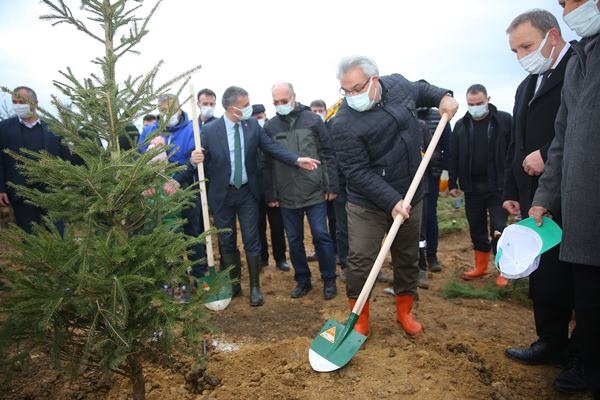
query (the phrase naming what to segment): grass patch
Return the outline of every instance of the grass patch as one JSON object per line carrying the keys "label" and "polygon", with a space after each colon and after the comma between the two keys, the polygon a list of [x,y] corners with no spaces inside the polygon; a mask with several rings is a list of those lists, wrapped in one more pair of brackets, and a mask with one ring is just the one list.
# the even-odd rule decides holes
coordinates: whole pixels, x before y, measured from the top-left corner
{"label": "grass patch", "polygon": [[483,286],[477,286],[472,283],[453,281],[446,282],[442,288],[441,295],[446,299],[462,298],[473,299],[500,300],[511,300],[523,306],[528,307],[532,304],[528,296],[528,279],[513,280],[507,287],[498,287],[492,281]]}
{"label": "grass patch", "polygon": [[438,199],[437,209],[438,221],[440,235],[455,232],[462,232],[467,230],[468,226],[464,210],[464,201],[457,209],[455,201],[457,200],[449,196],[444,197],[440,196]]}

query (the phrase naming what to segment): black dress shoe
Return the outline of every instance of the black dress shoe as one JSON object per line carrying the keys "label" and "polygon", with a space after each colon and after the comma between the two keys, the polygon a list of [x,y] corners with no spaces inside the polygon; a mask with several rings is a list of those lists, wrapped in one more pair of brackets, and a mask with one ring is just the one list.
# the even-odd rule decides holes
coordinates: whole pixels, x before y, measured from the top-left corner
{"label": "black dress shoe", "polygon": [[290,294],[291,299],[292,298],[299,298],[305,296],[312,288],[312,284],[298,283],[295,288],[294,288]]}
{"label": "black dress shoe", "polygon": [[525,364],[532,365],[546,364],[557,365],[564,365],[565,363],[563,352],[555,348],[544,342],[538,340],[530,345],[528,348],[509,348],[505,350],[505,354],[510,358]]}
{"label": "black dress shoe", "polygon": [[261,260],[260,266],[261,268],[266,267],[269,265],[268,260]]}
{"label": "black dress shoe", "polygon": [[333,299],[337,294],[337,289],[336,285],[335,280],[330,280],[332,281],[327,281],[324,283],[324,287],[323,291],[324,299],[327,300]]}
{"label": "black dress shoe", "polygon": [[242,295],[242,289],[240,284],[238,283],[236,284],[232,284],[232,298],[238,297]]}
{"label": "black dress shoe", "polygon": [[287,272],[290,270],[289,264],[285,261],[280,261],[276,262],[276,268],[282,271]]}
{"label": "black dress shoe", "polygon": [[314,253],[307,255],[307,261],[309,262],[313,262],[318,261],[318,258],[316,252],[312,252]]}
{"label": "black dress shoe", "polygon": [[568,366],[563,369],[556,378],[553,383],[553,387],[558,391],[569,394],[584,392],[589,391],[588,386],[585,380],[583,366],[580,360],[576,358],[570,362]]}

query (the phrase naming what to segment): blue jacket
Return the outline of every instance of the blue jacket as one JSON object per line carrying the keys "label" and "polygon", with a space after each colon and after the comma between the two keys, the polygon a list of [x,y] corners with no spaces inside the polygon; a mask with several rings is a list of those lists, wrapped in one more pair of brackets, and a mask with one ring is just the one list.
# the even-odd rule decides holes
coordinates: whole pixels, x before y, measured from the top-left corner
{"label": "blue jacket", "polygon": [[[202,133],[202,145],[205,157],[204,163],[205,175],[207,179],[207,194],[209,207],[214,211],[219,211],[224,202],[230,182],[231,172],[230,154],[225,123],[222,117],[204,126]],[[261,194],[259,162],[259,150],[288,165],[295,167],[298,155],[288,151],[273,141],[258,124],[255,118],[242,121],[246,172],[248,179],[248,184],[257,202]],[[190,166],[185,173],[176,174],[175,179],[183,184],[190,183],[192,178],[198,171]]]}
{"label": "blue jacket", "polygon": [[[0,122],[0,193],[7,193],[10,201],[13,203],[24,201],[16,195],[15,189],[9,186],[8,182],[20,185],[28,186],[26,179],[17,168],[17,163],[15,159],[4,152],[7,148],[17,153],[21,153],[19,149],[24,147],[21,131],[21,124],[17,116]],[[61,143],[61,138],[49,131],[46,122],[40,121],[43,134],[43,149],[50,154],[68,160],[72,159],[69,149]]]}
{"label": "blue jacket", "polygon": [[[195,147],[192,122],[189,119],[186,113],[182,111],[178,124],[173,127],[167,127],[162,135],[166,142],[174,146],[169,152],[169,162],[181,165],[187,165],[192,152]],[[139,138],[139,151],[142,153],[146,151],[149,143],[146,139],[152,135],[152,133],[158,129],[158,120],[156,123],[146,126],[143,130]]]}

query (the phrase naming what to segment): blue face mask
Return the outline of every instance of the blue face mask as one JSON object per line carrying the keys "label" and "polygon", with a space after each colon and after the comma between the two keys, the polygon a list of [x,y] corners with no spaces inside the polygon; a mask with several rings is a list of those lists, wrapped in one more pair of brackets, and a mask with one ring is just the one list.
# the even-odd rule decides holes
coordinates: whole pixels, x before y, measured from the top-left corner
{"label": "blue face mask", "polygon": [[369,94],[372,84],[372,77],[369,83],[368,89],[363,93],[352,96],[345,97],[349,107],[359,112],[367,111],[372,108],[375,102],[369,98]]}
{"label": "blue face mask", "polygon": [[563,18],[566,24],[574,31],[583,38],[593,36],[600,32],[600,11],[597,6],[595,0],[589,0],[567,14]]}
{"label": "blue face mask", "polygon": [[275,106],[277,114],[285,116],[291,113],[293,109],[292,103],[291,101],[287,103],[289,104],[277,105]]}
{"label": "blue face mask", "polygon": [[249,105],[248,106],[242,109],[240,109],[234,106],[232,107],[234,108],[242,113],[241,120],[248,120],[252,115],[252,107],[253,106]]}
{"label": "blue face mask", "polygon": [[488,108],[488,104],[487,103],[482,105],[468,106],[468,110],[471,115],[473,119],[478,120],[482,119],[487,115],[489,110]]}

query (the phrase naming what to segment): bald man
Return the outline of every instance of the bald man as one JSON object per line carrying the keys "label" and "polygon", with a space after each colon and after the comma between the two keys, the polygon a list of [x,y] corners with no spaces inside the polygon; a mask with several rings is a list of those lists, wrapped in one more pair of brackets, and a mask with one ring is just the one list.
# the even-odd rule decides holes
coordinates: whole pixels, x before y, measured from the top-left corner
{"label": "bald man", "polygon": [[312,171],[293,169],[266,156],[264,172],[267,181],[272,183],[265,188],[265,199],[270,207],[281,207],[285,231],[288,237],[291,261],[295,271],[296,286],[289,295],[293,298],[298,298],[307,294],[312,288],[311,275],[304,246],[304,231],[303,227],[304,215],[307,216],[322,278],[324,282],[323,295],[326,300],[333,298],[337,295],[334,244],[327,227],[327,200],[334,200],[338,192],[337,172],[334,153],[329,134],[322,119],[309,108],[297,102],[292,84],[286,82],[275,84],[272,88],[273,103],[276,109],[276,116],[266,122],[264,131],[287,150],[321,160],[321,167]]}

